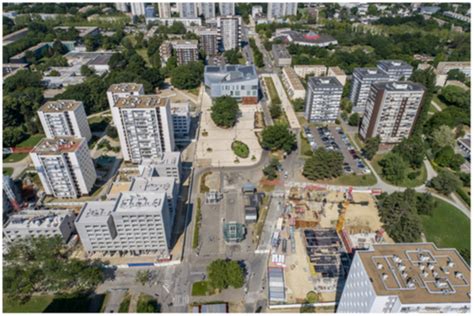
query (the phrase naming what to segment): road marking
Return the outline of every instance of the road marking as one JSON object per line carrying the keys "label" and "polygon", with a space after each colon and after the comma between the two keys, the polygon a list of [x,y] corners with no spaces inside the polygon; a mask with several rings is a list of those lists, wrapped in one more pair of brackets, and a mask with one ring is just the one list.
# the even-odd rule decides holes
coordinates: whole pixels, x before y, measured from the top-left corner
{"label": "road marking", "polygon": [[161,286],[163,287],[168,294],[169,294],[169,290],[168,289],[165,285]]}

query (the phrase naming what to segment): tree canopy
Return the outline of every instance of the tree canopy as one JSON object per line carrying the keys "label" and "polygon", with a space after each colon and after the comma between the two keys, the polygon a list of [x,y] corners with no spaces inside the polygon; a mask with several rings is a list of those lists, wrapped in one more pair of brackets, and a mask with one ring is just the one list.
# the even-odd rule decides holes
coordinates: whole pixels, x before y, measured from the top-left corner
{"label": "tree canopy", "polygon": [[48,238],[44,237],[39,238],[19,239],[8,245],[8,251],[4,255],[3,277],[4,293],[9,297],[16,300],[26,301],[35,293],[45,293],[49,292],[58,293],[77,293],[91,290],[104,281],[105,277],[102,269],[102,265],[99,261],[81,260],[69,257],[61,238],[59,237]]}
{"label": "tree canopy", "polygon": [[235,125],[237,121],[239,113],[239,108],[238,104],[236,100],[229,96],[224,96],[215,99],[211,108],[211,117],[216,125],[222,127],[227,128],[231,127]]}
{"label": "tree canopy", "polygon": [[262,147],[268,150],[283,150],[288,153],[295,149],[296,143],[296,135],[289,130],[287,125],[283,124],[276,124],[271,126],[266,127],[262,132],[262,142],[261,140]]}
{"label": "tree canopy", "polygon": [[368,138],[366,141],[362,151],[363,151],[364,158],[365,157],[370,160],[374,157],[377,152],[379,148],[380,142],[381,141],[380,136],[375,136],[377,137]]}
{"label": "tree canopy", "polygon": [[171,82],[176,88],[181,89],[192,89],[198,87],[201,83],[203,75],[204,69],[204,65],[200,62],[191,62],[191,63],[184,65],[179,66],[175,68],[171,71]]}
{"label": "tree canopy", "polygon": [[237,288],[241,288],[244,284],[245,280],[244,271],[237,261],[225,260],[221,259],[217,259],[210,264],[207,268],[209,283],[210,281],[211,286],[217,289],[225,289],[229,287]]}
{"label": "tree canopy", "polygon": [[433,178],[428,182],[428,186],[433,188],[437,191],[443,194],[447,195],[457,190],[462,184],[461,180],[453,173],[446,170],[442,170],[437,176]]}
{"label": "tree canopy", "polygon": [[343,170],[342,168],[344,159],[342,154],[340,152],[331,150],[327,150],[321,147],[314,151],[312,156],[305,162],[303,170],[303,175],[310,180],[329,179],[337,177],[341,175]]}

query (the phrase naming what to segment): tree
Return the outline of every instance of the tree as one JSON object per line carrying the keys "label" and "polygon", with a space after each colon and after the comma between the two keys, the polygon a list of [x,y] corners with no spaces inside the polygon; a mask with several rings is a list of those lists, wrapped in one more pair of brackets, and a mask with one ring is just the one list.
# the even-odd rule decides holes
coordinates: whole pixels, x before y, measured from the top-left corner
{"label": "tree", "polygon": [[238,104],[236,100],[229,96],[224,96],[215,99],[212,107],[211,108],[211,117],[216,125],[220,127],[228,128],[233,126],[236,124],[239,113],[239,109]]}
{"label": "tree", "polygon": [[373,16],[377,16],[378,14],[378,10],[375,4],[369,4],[368,9],[368,11],[367,11],[369,15]]}
{"label": "tree", "polygon": [[349,118],[348,123],[351,126],[358,126],[360,121],[360,117],[358,113],[354,113],[352,114],[351,114]]}
{"label": "tree", "polygon": [[459,170],[459,168],[464,162],[464,158],[462,155],[458,154],[455,153],[453,147],[449,146],[445,146],[442,148],[436,153],[435,158],[435,162],[441,167],[449,167],[454,170]]}
{"label": "tree", "polygon": [[28,136],[23,130],[21,127],[4,127],[3,132],[3,146],[6,147],[12,147],[18,144],[27,138]]}
{"label": "tree", "polygon": [[101,261],[81,260],[67,256],[65,245],[60,237],[55,237],[49,238],[42,236],[37,238],[19,239],[9,244],[8,252],[4,254],[3,279],[3,292],[11,299],[18,300],[25,302],[35,293],[73,293],[86,292],[96,288],[97,285],[104,281],[105,277],[103,271]]}
{"label": "tree", "polygon": [[86,76],[87,77],[91,76],[95,74],[95,70],[91,68],[86,65],[82,65],[80,69],[80,72],[82,76]]}
{"label": "tree", "polygon": [[228,50],[224,52],[224,56],[228,64],[239,64],[239,59],[242,58],[242,54],[237,50],[239,49],[231,49],[233,50]]}
{"label": "tree", "polygon": [[452,105],[461,108],[469,110],[470,106],[470,94],[463,89],[457,86],[450,85],[443,88],[440,93],[439,98],[448,105]]}
{"label": "tree", "polygon": [[182,65],[175,68],[171,71],[171,82],[176,88],[181,89],[192,89],[197,87],[201,84],[204,68],[203,64],[200,62],[192,62],[186,65]]}
{"label": "tree", "polygon": [[270,107],[270,112],[272,119],[276,119],[280,117],[282,114],[281,106],[277,104],[272,104]]}
{"label": "tree", "polygon": [[160,53],[159,51],[155,51],[151,56],[149,54],[149,59],[152,66],[156,68],[160,68],[161,66],[161,60]]}
{"label": "tree", "polygon": [[392,152],[396,153],[401,156],[404,160],[408,162],[412,168],[420,168],[423,163],[426,153],[426,149],[422,138],[418,135],[413,135],[408,138],[403,138],[403,140],[393,148]]}
{"label": "tree", "polygon": [[430,180],[427,185],[432,188],[441,193],[445,195],[448,195],[457,190],[462,184],[461,180],[453,173],[447,170],[443,170],[435,177]]}
{"label": "tree", "polygon": [[385,194],[381,195],[377,204],[379,210],[379,214],[385,230],[392,239],[396,242],[414,242],[419,241],[421,237],[422,227],[421,220],[418,214],[417,205],[417,196],[415,190],[408,189],[403,192],[396,192],[389,195]]}
{"label": "tree", "polygon": [[417,194],[417,213],[420,215],[431,215],[433,210],[436,206],[436,201],[432,196],[430,193],[421,193]]}
{"label": "tree", "polygon": [[379,163],[382,168],[382,173],[385,178],[389,181],[393,183],[398,184],[405,179],[408,167],[407,163],[400,155],[393,152],[389,152]]}
{"label": "tree", "polygon": [[141,271],[137,271],[135,279],[137,283],[141,283],[143,287],[150,279],[151,275],[151,271],[147,270],[143,270]]}
{"label": "tree", "polygon": [[56,77],[60,76],[60,75],[59,71],[58,71],[54,69],[50,71],[48,75],[51,77]]}
{"label": "tree", "polygon": [[450,80],[457,80],[463,82],[465,82],[467,78],[465,74],[461,71],[458,69],[453,69],[449,71],[448,70],[448,75],[447,79]]}
{"label": "tree", "polygon": [[344,159],[342,154],[338,151],[326,150],[325,148],[319,147],[313,154],[310,158],[306,160],[304,166],[303,171],[303,175],[310,180],[329,179],[337,177],[341,175],[343,170],[342,169]]}
{"label": "tree", "polygon": [[379,148],[380,142],[381,141],[380,136],[376,136],[376,137],[369,138],[366,140],[365,145],[363,149],[363,154],[366,158],[370,160],[374,157],[377,152]]}
{"label": "tree", "polygon": [[296,144],[296,138],[295,134],[288,130],[287,125],[283,124],[275,124],[267,127],[263,130],[261,135],[262,139],[262,147],[268,150],[283,150],[288,153],[289,153],[295,148]]}
{"label": "tree", "polygon": [[238,262],[229,260],[217,259],[210,264],[207,268],[209,283],[210,281],[211,286],[217,289],[225,289],[230,286],[236,288],[241,288],[244,284],[245,281],[244,276],[244,272]]}
{"label": "tree", "polygon": [[300,112],[304,111],[304,108],[305,104],[304,99],[300,98],[299,98],[292,100],[292,101],[294,109],[296,112]]}
{"label": "tree", "polygon": [[431,139],[432,146],[435,150],[439,150],[439,149],[444,147],[447,146],[453,147],[455,144],[455,139],[452,131],[450,127],[446,125],[442,125],[436,129],[432,132]]}
{"label": "tree", "polygon": [[273,156],[269,163],[263,170],[263,172],[267,179],[272,180],[276,179],[278,177],[278,173],[277,172],[279,168],[281,165],[278,160],[274,157]]}

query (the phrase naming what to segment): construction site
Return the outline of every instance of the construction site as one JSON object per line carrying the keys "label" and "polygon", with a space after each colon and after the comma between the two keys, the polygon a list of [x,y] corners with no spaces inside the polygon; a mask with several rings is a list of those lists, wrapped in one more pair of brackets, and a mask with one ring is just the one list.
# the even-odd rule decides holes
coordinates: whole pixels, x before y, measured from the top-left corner
{"label": "construction site", "polygon": [[341,294],[345,279],[349,271],[352,254],[355,249],[368,249],[374,244],[383,242],[388,243],[393,242],[383,230],[379,217],[374,197],[378,192],[355,190],[351,188],[334,190],[329,186],[308,185],[300,183],[286,188],[284,210],[278,220],[272,236],[272,246],[269,267],[282,269],[284,274],[283,295],[279,293],[277,289],[272,289],[279,295],[269,294],[282,299],[272,304],[294,304],[305,303],[308,292],[316,292],[319,302],[335,302]]}

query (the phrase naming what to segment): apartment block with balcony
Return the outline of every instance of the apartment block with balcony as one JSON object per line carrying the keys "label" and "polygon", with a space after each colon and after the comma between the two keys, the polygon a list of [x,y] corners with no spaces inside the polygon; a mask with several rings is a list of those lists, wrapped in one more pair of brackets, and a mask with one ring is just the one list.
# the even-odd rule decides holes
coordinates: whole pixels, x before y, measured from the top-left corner
{"label": "apartment block with balcony", "polygon": [[390,81],[389,75],[385,72],[377,68],[355,68],[353,72],[352,79],[352,84],[350,94],[350,99],[352,103],[352,112],[355,113],[363,114],[365,110],[371,86],[375,82],[386,81]]}
{"label": "apartment block with balcony", "polygon": [[235,49],[239,49],[241,45],[241,32],[242,18],[239,16],[220,16],[217,20],[217,26],[219,31],[221,42],[223,52],[224,51]]}
{"label": "apartment block with balcony", "polygon": [[175,147],[173,128],[169,99],[155,95],[143,95],[139,96],[131,96],[118,99],[112,111],[114,121],[119,137],[124,160],[139,163],[142,159],[158,157],[163,153],[173,151]]}
{"label": "apartment block with balcony", "polygon": [[85,138],[77,138],[69,136],[61,136],[63,137],[45,138],[38,143],[30,153],[31,160],[37,171],[45,192],[47,195],[51,195],[57,198],[76,198],[90,193],[97,177],[93,162],[91,158],[87,142]]}
{"label": "apartment block with balcony", "polygon": [[177,5],[178,7],[179,17],[184,18],[197,18],[198,16],[197,4],[193,2],[186,3],[182,2],[178,2]]}
{"label": "apartment block with balcony", "polygon": [[201,49],[205,52],[207,56],[213,56],[217,54],[219,50],[219,33],[218,29],[214,28],[200,28],[202,29],[198,29],[197,34],[200,38],[199,44]]}
{"label": "apartment block with balcony", "polygon": [[413,72],[413,67],[407,63],[401,60],[380,60],[377,64],[378,68],[386,73],[391,81],[407,81],[411,76]]}
{"label": "apartment block with balcony", "polygon": [[400,81],[395,82],[379,82],[372,84],[366,107],[359,130],[360,136],[365,139],[377,136],[381,137],[381,143],[395,144],[410,136],[414,124],[421,109],[425,92],[425,87],[418,83]]}
{"label": "apartment block with balcony", "polygon": [[305,117],[309,122],[328,123],[333,123],[338,118],[343,87],[339,81],[334,77],[313,77],[309,79],[307,88],[305,104]]}
{"label": "apartment block with balcony", "polygon": [[189,63],[194,62],[199,60],[198,41],[196,40],[178,40],[172,42],[172,46],[176,54],[178,65],[185,65]]}
{"label": "apartment block with balcony", "polygon": [[189,103],[188,100],[184,102],[172,102],[170,106],[172,119],[173,123],[173,128],[175,141],[179,140],[177,139],[183,140],[187,139],[189,135],[191,124],[191,119]]}
{"label": "apartment block with balcony", "polygon": [[90,141],[92,135],[84,108],[83,103],[79,101],[71,100],[58,100],[54,101],[47,101],[37,112],[44,131],[47,138],[53,138],[59,136],[66,136],[83,137]]}
{"label": "apartment block with balcony", "polygon": [[112,201],[100,201],[86,202],[75,222],[76,228],[85,249],[88,254],[98,253],[107,255],[108,254],[125,253],[133,255],[152,255],[160,259],[169,258],[172,223],[165,192],[125,192],[120,194],[119,199]]}

